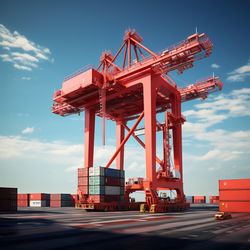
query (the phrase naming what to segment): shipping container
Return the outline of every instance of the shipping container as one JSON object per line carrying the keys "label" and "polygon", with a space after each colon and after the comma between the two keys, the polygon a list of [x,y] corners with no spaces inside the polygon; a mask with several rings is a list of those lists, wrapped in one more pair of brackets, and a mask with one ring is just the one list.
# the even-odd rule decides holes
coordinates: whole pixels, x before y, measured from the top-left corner
{"label": "shipping container", "polygon": [[28,199],[26,200],[18,200],[18,204],[17,202],[18,207],[28,207],[29,205],[29,200]]}
{"label": "shipping container", "polygon": [[218,204],[219,202],[219,196],[209,196],[209,203],[212,204]]}
{"label": "shipping container", "polygon": [[121,189],[118,185],[118,187],[116,186],[105,186],[105,195],[120,195]]}
{"label": "shipping container", "polygon": [[17,210],[17,188],[10,188],[0,187],[0,211],[1,213],[16,212]]}
{"label": "shipping container", "polygon": [[120,186],[124,187],[125,185],[125,179],[124,178],[120,178]]}
{"label": "shipping container", "polygon": [[120,178],[124,179],[125,177],[125,171],[124,170],[120,170]]}
{"label": "shipping container", "polygon": [[219,180],[219,190],[232,189],[250,189],[250,179],[233,179],[229,180]]}
{"label": "shipping container", "polygon": [[120,178],[110,177],[105,177],[105,185],[110,186],[121,186],[121,182],[122,183]]}
{"label": "shipping container", "polygon": [[50,207],[73,207],[74,205],[73,201],[71,200],[51,200],[50,203]]}
{"label": "shipping container", "polygon": [[0,199],[17,199],[17,188],[10,188],[0,187]]}
{"label": "shipping container", "polygon": [[206,197],[204,196],[194,196],[193,201],[193,203],[198,204],[203,203],[201,204],[206,203]]}
{"label": "shipping container", "polygon": [[19,192],[18,196],[18,200],[29,200],[29,194],[20,194]]}
{"label": "shipping container", "polygon": [[92,195],[98,195],[96,194],[100,195],[104,195],[105,193],[105,187],[103,186],[89,186],[89,193],[90,195],[94,194]]}
{"label": "shipping container", "polygon": [[250,201],[250,189],[248,190],[236,190],[230,189],[232,190],[220,190],[220,200],[223,201]]}
{"label": "shipping container", "polygon": [[72,198],[71,194],[50,194],[50,200],[57,200],[61,201],[59,200],[67,201],[71,201],[72,199]]}
{"label": "shipping container", "polygon": [[89,176],[105,176],[105,168],[103,167],[91,167],[93,168],[89,168]]}
{"label": "shipping container", "polygon": [[105,176],[118,178],[122,177],[119,175],[121,175],[120,171],[121,172],[120,170],[110,168],[106,168],[105,171]]}
{"label": "shipping container", "polygon": [[78,177],[78,185],[88,185],[89,183],[89,177],[85,177],[87,176],[83,177]]}
{"label": "shipping container", "polygon": [[29,199],[30,201],[29,197],[29,194],[18,194],[18,207],[28,207],[29,205]]}
{"label": "shipping container", "polygon": [[[121,199],[121,196],[119,195],[90,195],[89,197],[89,201],[94,203],[109,202],[116,201],[120,201]],[[122,198],[123,200],[124,198],[124,197]]]}
{"label": "shipping container", "polygon": [[41,193],[30,193],[30,200],[49,200],[50,199],[50,195],[49,194]]}
{"label": "shipping container", "polygon": [[194,197],[192,196],[185,196],[186,200],[186,202],[191,203],[195,202],[194,201]]}
{"label": "shipping container", "polygon": [[84,195],[90,194],[89,193],[89,186],[81,185],[79,186],[78,184],[78,190]]}
{"label": "shipping container", "polygon": [[89,185],[95,185],[95,186],[99,185],[103,186],[105,183],[105,177],[103,176],[89,176]]}
{"label": "shipping container", "polygon": [[30,200],[30,207],[45,207],[49,206],[48,201],[44,200]]}
{"label": "shipping container", "polygon": [[219,210],[222,212],[245,212],[250,213],[250,201],[220,201],[219,204]]}
{"label": "shipping container", "polygon": [[87,168],[78,168],[78,177],[88,177],[89,175],[89,169]]}

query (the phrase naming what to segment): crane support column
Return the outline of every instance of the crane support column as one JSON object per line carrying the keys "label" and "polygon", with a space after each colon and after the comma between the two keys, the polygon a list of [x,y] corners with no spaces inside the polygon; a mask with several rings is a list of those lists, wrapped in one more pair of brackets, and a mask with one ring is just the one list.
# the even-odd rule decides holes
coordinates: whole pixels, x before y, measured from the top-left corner
{"label": "crane support column", "polygon": [[173,140],[174,160],[174,165],[175,169],[179,171],[180,175],[180,179],[182,183],[183,179],[182,162],[182,133],[181,114],[181,106],[180,95],[178,94],[173,97],[172,100],[172,112],[173,114],[177,119],[173,127]]}
{"label": "crane support column", "polygon": [[[123,140],[124,138],[124,128],[121,121],[117,121],[116,124],[116,146],[117,150]],[[120,170],[123,170],[124,168],[124,146],[120,151],[116,158],[116,168]]]}
{"label": "crane support column", "polygon": [[85,118],[84,141],[85,139],[84,146],[84,167],[87,168],[93,167],[94,146],[94,141],[95,123],[95,111],[90,109],[86,109],[85,112]]}
{"label": "crane support column", "polygon": [[143,81],[143,87],[144,109],[144,113],[145,119],[144,117],[145,129],[145,145],[146,149],[145,153],[146,157],[146,180],[153,183],[150,184],[155,184],[156,174],[156,160],[155,162],[156,156],[156,89],[153,83],[151,74],[150,76],[145,77]]}

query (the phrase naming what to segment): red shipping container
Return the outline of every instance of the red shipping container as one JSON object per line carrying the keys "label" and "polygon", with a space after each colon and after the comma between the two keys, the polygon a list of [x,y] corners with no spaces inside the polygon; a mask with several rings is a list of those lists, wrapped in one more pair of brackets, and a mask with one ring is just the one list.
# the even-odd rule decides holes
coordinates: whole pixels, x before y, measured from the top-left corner
{"label": "red shipping container", "polygon": [[194,203],[196,204],[205,203],[206,201],[206,197],[204,196],[194,196]]}
{"label": "red shipping container", "polygon": [[50,207],[61,207],[61,201],[59,200],[51,200],[50,203]]}
{"label": "red shipping container", "polygon": [[219,202],[219,196],[209,196],[209,200],[210,204],[218,204]]}
{"label": "red shipping container", "polygon": [[78,185],[78,189],[81,193],[85,195],[86,194],[87,196],[88,192],[88,188],[89,190],[88,186],[82,185]]}
{"label": "red shipping container", "polygon": [[30,200],[48,200],[50,196],[48,194],[42,193],[31,193],[30,196]]}
{"label": "red shipping container", "polygon": [[250,189],[250,179],[233,179],[229,180],[219,180],[219,190],[230,189]]}
{"label": "red shipping container", "polygon": [[18,194],[18,200],[29,200],[29,194]]}
{"label": "red shipping container", "polygon": [[78,185],[88,185],[88,177],[78,177]]}
{"label": "red shipping container", "polygon": [[88,177],[89,175],[89,169],[87,168],[78,168],[78,177]]}
{"label": "red shipping container", "polygon": [[243,202],[237,201],[220,201],[219,206],[219,210],[222,212],[245,212],[250,213],[250,201],[241,201]]}
{"label": "red shipping container", "polygon": [[27,198],[26,200],[18,200],[18,205],[17,203],[18,207],[28,207],[29,206],[29,202]]}
{"label": "red shipping container", "polygon": [[220,190],[220,201],[250,201],[250,189],[248,190]]}
{"label": "red shipping container", "polygon": [[110,186],[120,186],[121,182],[120,184],[120,179],[119,178],[111,177],[105,177],[105,185]]}

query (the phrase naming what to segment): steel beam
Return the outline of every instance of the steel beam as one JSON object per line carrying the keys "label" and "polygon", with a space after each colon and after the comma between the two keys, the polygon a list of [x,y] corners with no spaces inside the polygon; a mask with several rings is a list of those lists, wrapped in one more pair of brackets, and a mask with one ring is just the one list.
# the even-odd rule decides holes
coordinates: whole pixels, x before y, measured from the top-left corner
{"label": "steel beam", "polygon": [[87,168],[93,167],[94,146],[94,141],[95,123],[95,111],[90,109],[86,110],[85,111],[85,120],[84,139],[85,140],[84,147],[84,167]]}
{"label": "steel beam", "polygon": [[[120,145],[124,139],[124,128],[121,121],[117,121],[116,124],[116,148],[118,149]],[[116,158],[116,168],[120,170],[123,170],[124,168],[124,147],[122,147]]]}
{"label": "steel beam", "polygon": [[145,143],[146,149],[145,147],[146,169],[146,180],[149,182],[153,182],[150,184],[154,185],[156,177],[156,161],[155,163],[156,155],[156,89],[154,84],[153,83],[151,74],[149,75],[143,79],[143,88],[144,106],[145,120],[144,118],[145,126]]}

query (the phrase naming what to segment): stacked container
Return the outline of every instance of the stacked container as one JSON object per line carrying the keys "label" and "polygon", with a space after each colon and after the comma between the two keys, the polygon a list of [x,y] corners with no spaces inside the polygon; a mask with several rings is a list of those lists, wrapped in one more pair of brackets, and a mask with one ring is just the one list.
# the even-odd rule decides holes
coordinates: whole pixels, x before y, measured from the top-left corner
{"label": "stacked container", "polygon": [[232,180],[219,180],[219,193],[220,199],[219,203],[220,211],[227,212],[250,212],[250,179],[234,179]]}
{"label": "stacked container", "polygon": [[188,203],[193,203],[194,201],[194,196],[185,196],[187,204]]}
{"label": "stacked container", "polygon": [[50,196],[49,194],[41,193],[31,193],[30,196],[30,207],[49,207],[50,205]]}
{"label": "stacked container", "polygon": [[0,212],[13,212],[17,211],[17,188],[8,188],[0,187]]}
{"label": "stacked container", "polygon": [[193,199],[193,203],[197,204],[201,204],[206,203],[206,196],[194,196]]}
{"label": "stacked container", "polygon": [[88,195],[88,201],[96,203],[106,202],[119,201],[124,201],[124,183],[125,185],[124,176],[124,171],[115,169],[100,167],[93,167],[88,169],[86,168],[78,169],[78,188],[83,194]]}
{"label": "stacked container", "polygon": [[219,196],[209,196],[209,203],[212,204],[219,204]]}
{"label": "stacked container", "polygon": [[88,183],[89,173],[89,169],[87,168],[79,168],[78,171],[78,192],[79,190],[82,195],[88,195]]}
{"label": "stacked container", "polygon": [[29,205],[29,194],[18,194],[18,207],[28,207]]}
{"label": "stacked container", "polygon": [[74,204],[71,194],[50,194],[50,207],[70,207],[74,206]]}

